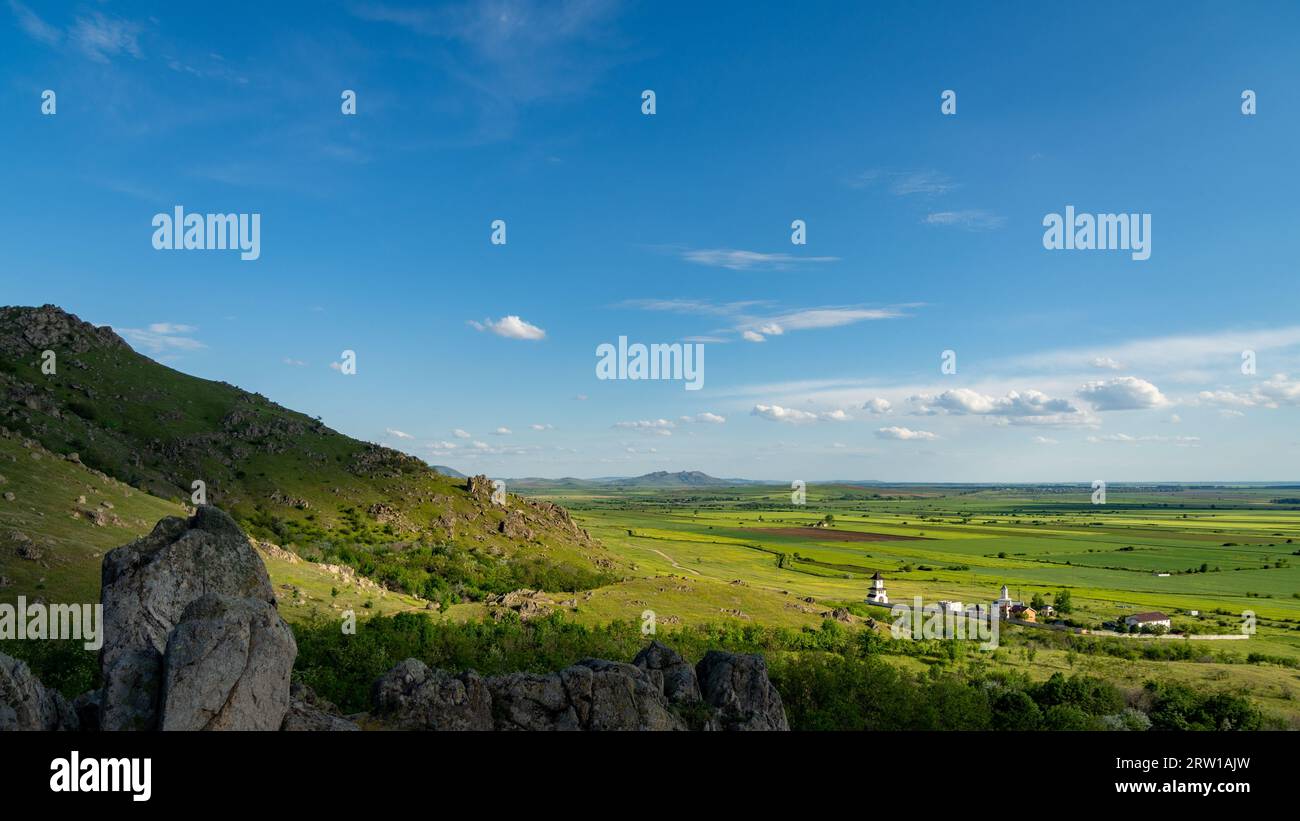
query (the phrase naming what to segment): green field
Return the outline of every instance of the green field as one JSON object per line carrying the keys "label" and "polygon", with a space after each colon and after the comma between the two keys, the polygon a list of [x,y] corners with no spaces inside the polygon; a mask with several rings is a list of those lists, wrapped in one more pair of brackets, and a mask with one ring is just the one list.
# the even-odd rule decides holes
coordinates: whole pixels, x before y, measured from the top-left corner
{"label": "green field", "polygon": [[[886,610],[862,607],[871,574],[881,571],[892,600],[991,602],[1005,583],[1014,598],[1028,602],[1038,593],[1050,604],[1062,589],[1071,592],[1070,624],[1090,630],[1125,614],[1158,609],[1172,617],[1175,632],[1242,634],[1243,612],[1254,613],[1256,632],[1246,641],[1116,638],[1113,642],[1193,644],[1198,661],[1068,660],[1041,628],[1006,627],[998,663],[1041,677],[1077,664],[1118,682],[1139,683],[1142,678],[1168,679],[1245,692],[1294,721],[1300,710],[1291,699],[1300,692],[1300,671],[1288,665],[1300,660],[1300,505],[1286,501],[1300,495],[1296,489],[1251,487],[1111,487],[1105,505],[1092,505],[1090,488],[809,486],[805,506],[793,505],[787,487],[747,486],[699,489],[535,488],[528,492],[560,502],[615,555],[627,561],[633,576],[618,584],[598,589],[576,609],[576,617],[590,622],[638,618],[645,609],[654,610],[660,623],[701,623],[726,617],[763,625],[800,626],[821,621],[813,612],[856,602],[854,611],[886,620]],[[1026,645],[1041,645],[1031,665],[1023,656]],[[830,515],[834,524],[821,530],[806,530]],[[1258,663],[1262,656],[1285,663]]]}

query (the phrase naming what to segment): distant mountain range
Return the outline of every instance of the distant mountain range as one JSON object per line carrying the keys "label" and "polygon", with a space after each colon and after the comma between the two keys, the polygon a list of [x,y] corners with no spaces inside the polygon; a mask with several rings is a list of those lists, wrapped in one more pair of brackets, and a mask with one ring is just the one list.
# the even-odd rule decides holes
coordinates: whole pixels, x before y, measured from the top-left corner
{"label": "distant mountain range", "polygon": [[728,487],[755,484],[771,484],[766,482],[734,478],[716,478],[700,471],[657,471],[633,477],[601,477],[586,479],[569,477],[554,479],[535,477],[505,479],[507,486],[514,488],[545,487],[552,488],[616,487],[621,488],[678,488],[701,487]]}

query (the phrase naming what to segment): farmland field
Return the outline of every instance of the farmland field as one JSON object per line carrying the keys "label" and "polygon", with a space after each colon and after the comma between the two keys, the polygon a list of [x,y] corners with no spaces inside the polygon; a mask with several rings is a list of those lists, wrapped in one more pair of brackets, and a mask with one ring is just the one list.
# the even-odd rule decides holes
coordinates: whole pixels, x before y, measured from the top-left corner
{"label": "farmland field", "polygon": [[[1294,489],[1254,487],[1111,487],[1106,505],[1092,505],[1087,487],[891,487],[838,485],[808,486],[805,505],[792,505],[790,490],[779,486],[746,485],[705,489],[533,488],[527,492],[559,501],[633,571],[622,583],[594,591],[577,616],[592,621],[636,617],[648,608],[671,624],[732,617],[753,623],[798,626],[820,621],[810,609],[845,606],[885,621],[885,610],[862,606],[871,574],[881,571],[892,602],[952,600],[989,603],[1005,583],[1014,599],[1028,602],[1038,593],[1050,604],[1063,589],[1071,594],[1070,626],[1093,630],[1124,614],[1158,610],[1172,617],[1174,632],[1240,635],[1247,614],[1254,613],[1255,634],[1238,641],[1162,639],[1162,643],[1195,644],[1202,663],[1094,661],[1095,672],[1122,680],[1145,676],[1201,681],[1248,692],[1294,718],[1293,692],[1300,691],[1300,673],[1292,666],[1300,656],[1300,510]],[[1048,648],[1032,666],[1003,651],[1002,661],[1042,676],[1066,664]],[[1047,630],[1005,627],[1007,642],[1037,641]],[[1250,655],[1286,661],[1276,664],[1243,664]],[[1113,641],[1152,642],[1149,637]]]}

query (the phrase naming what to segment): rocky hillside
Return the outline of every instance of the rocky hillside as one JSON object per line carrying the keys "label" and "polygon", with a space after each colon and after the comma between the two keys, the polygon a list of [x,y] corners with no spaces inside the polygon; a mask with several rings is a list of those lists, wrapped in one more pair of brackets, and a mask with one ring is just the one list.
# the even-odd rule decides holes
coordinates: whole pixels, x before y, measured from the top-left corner
{"label": "rocky hillside", "polygon": [[[557,505],[508,494],[503,505],[492,502],[490,484],[483,476],[463,480],[441,475],[413,456],[341,435],[320,421],[233,386],[185,375],[139,354],[109,328],[93,326],[49,304],[40,308],[0,307],[0,430],[153,496],[187,505],[195,480],[206,483],[206,501],[227,510],[252,535],[334,562],[340,549],[364,572],[388,573],[387,583],[399,586],[411,578],[401,565],[357,559],[348,546],[399,552],[415,545],[458,546],[456,555],[430,558],[455,563],[466,580],[460,587],[473,590],[475,576],[487,575],[561,589],[591,586],[611,578],[616,567],[604,550]],[[499,572],[498,565],[509,565],[513,572]]]}
{"label": "rocky hillside", "polygon": [[661,643],[651,642],[630,665],[590,658],[552,674],[521,673],[484,678],[471,670],[455,674],[431,669],[413,658],[401,662],[374,682],[372,711],[345,717],[290,678],[298,650],[293,634],[278,612],[276,596],[261,558],[235,522],[219,509],[204,505],[190,518],[163,518],[149,535],[107,553],[102,564],[103,644],[99,659],[102,685],[71,700],[40,682],[23,662],[0,653],[0,730],[358,730],[788,730],[781,697],[769,679],[762,656],[711,652],[694,668]]}

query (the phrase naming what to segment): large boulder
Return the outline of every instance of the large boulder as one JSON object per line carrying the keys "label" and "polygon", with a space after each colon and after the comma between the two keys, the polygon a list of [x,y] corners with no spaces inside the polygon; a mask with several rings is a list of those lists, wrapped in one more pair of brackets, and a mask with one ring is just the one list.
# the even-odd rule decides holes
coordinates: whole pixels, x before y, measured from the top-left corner
{"label": "large boulder", "polygon": [[376,681],[373,688],[374,716],[393,728],[409,730],[493,730],[492,701],[486,682],[476,673],[471,671],[455,676],[440,670],[429,668],[417,659],[405,659]]}
{"label": "large boulder", "polygon": [[236,523],[225,513],[212,506],[200,506],[192,518],[169,517],[158,522],[151,534],[107,553],[102,567],[103,643],[100,659],[103,680],[100,718],[102,730],[155,729],[161,694],[163,656],[169,636],[191,603],[208,594],[238,599],[252,599],[274,606],[273,590],[263,562]]}
{"label": "large boulder", "polygon": [[683,730],[687,726],[671,709],[661,690],[647,673],[634,665],[588,658],[557,673],[545,674],[519,673],[487,679],[492,695],[496,730]]}
{"label": "large boulder", "polygon": [[57,691],[44,687],[31,671],[27,664],[4,654],[0,654],[0,731],[24,730],[50,731],[79,729],[77,714],[64,696]]}
{"label": "large boulder", "polygon": [[291,686],[289,708],[280,729],[284,731],[359,731],[360,727],[355,723],[337,714],[337,708],[329,702],[319,697],[309,688],[295,681]]}
{"label": "large boulder", "polygon": [[646,671],[655,682],[669,702],[673,704],[690,704],[699,703],[702,699],[695,669],[677,653],[656,640],[646,647],[635,657],[633,664]]}
{"label": "large boulder", "polygon": [[727,730],[788,730],[789,726],[779,693],[769,680],[765,659],[760,654],[746,655],[710,650],[696,667],[696,674],[705,703],[715,709],[721,728]]}
{"label": "large boulder", "polygon": [[191,603],[168,638],[163,667],[163,683],[159,725],[162,730],[280,730],[289,710],[291,670],[298,651],[292,633],[273,605],[261,600],[208,594]]}

